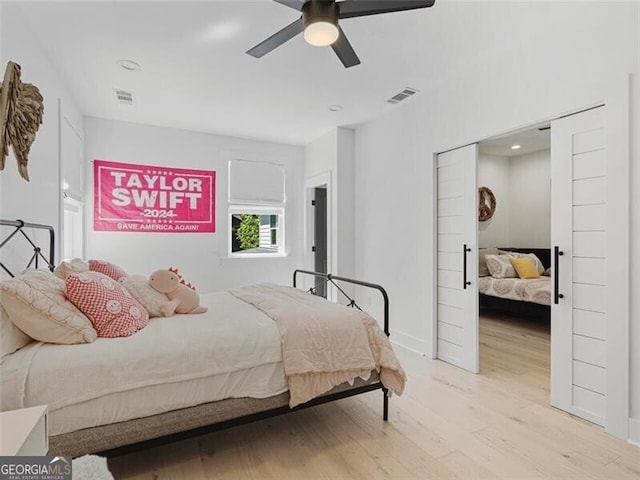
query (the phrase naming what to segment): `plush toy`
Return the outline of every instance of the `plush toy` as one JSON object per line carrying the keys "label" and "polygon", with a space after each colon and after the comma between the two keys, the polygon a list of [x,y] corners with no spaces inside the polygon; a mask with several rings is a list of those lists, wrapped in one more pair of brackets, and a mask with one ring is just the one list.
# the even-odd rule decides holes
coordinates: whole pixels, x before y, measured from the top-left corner
{"label": "plush toy", "polygon": [[161,307],[162,312],[166,317],[174,313],[197,314],[206,312],[208,308],[200,306],[200,299],[194,288],[191,284],[185,284],[184,280],[180,275],[177,269],[171,268],[167,270],[158,270],[152,273],[150,277],[149,284],[156,290],[166,295],[171,300]]}

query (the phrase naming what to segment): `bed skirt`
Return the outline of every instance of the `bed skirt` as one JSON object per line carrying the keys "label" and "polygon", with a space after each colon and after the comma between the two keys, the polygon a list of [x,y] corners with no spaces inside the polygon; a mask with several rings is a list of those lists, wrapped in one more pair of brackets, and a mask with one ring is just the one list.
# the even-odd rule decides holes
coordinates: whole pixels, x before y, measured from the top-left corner
{"label": "bed skirt", "polygon": [[49,455],[69,455],[75,457],[91,453],[98,453],[111,457],[167,443],[258,420],[361,393],[383,388],[379,380],[378,374],[374,371],[368,381],[357,378],[351,386],[347,383],[339,385],[320,397],[292,409],[288,406],[289,400],[289,392],[262,399],[248,398],[232,398],[127,421],[99,426],[49,437]]}

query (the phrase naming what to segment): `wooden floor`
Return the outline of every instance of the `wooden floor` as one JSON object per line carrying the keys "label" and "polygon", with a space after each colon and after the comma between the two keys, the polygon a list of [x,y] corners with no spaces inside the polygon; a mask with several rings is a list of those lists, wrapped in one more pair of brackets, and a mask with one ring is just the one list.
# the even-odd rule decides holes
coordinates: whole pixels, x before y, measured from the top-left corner
{"label": "wooden floor", "polygon": [[515,320],[497,315],[484,315],[481,319],[481,375],[473,375],[439,361],[433,361],[404,350],[396,349],[409,377],[405,395],[391,398],[389,423],[381,421],[381,392],[375,392],[248,425],[109,460],[109,465],[115,479],[387,479],[526,479],[543,478],[566,479],[640,479],[640,449],[606,434],[598,427],[549,406],[549,328],[540,322]]}

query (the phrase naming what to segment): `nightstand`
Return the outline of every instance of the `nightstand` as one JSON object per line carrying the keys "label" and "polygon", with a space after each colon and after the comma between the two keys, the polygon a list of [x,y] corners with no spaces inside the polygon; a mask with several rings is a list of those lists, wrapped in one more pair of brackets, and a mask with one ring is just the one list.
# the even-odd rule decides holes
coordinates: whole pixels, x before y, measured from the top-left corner
{"label": "nightstand", "polygon": [[47,405],[2,412],[0,412],[0,456],[39,456],[46,455],[48,451]]}

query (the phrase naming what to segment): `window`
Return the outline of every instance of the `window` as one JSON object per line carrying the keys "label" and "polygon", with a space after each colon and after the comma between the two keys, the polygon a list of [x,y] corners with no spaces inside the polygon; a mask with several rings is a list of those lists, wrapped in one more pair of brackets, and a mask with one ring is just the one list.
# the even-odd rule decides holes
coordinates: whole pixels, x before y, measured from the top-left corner
{"label": "window", "polygon": [[230,253],[237,255],[252,255],[256,254],[269,255],[282,255],[284,251],[282,242],[283,234],[281,227],[283,223],[284,210],[270,208],[263,210],[247,207],[235,206],[230,208],[230,224],[229,228],[231,233],[230,246]]}
{"label": "window", "polygon": [[230,160],[229,165],[229,256],[281,256],[285,254],[284,245],[285,204],[284,177],[284,166],[272,163],[241,160]]}

